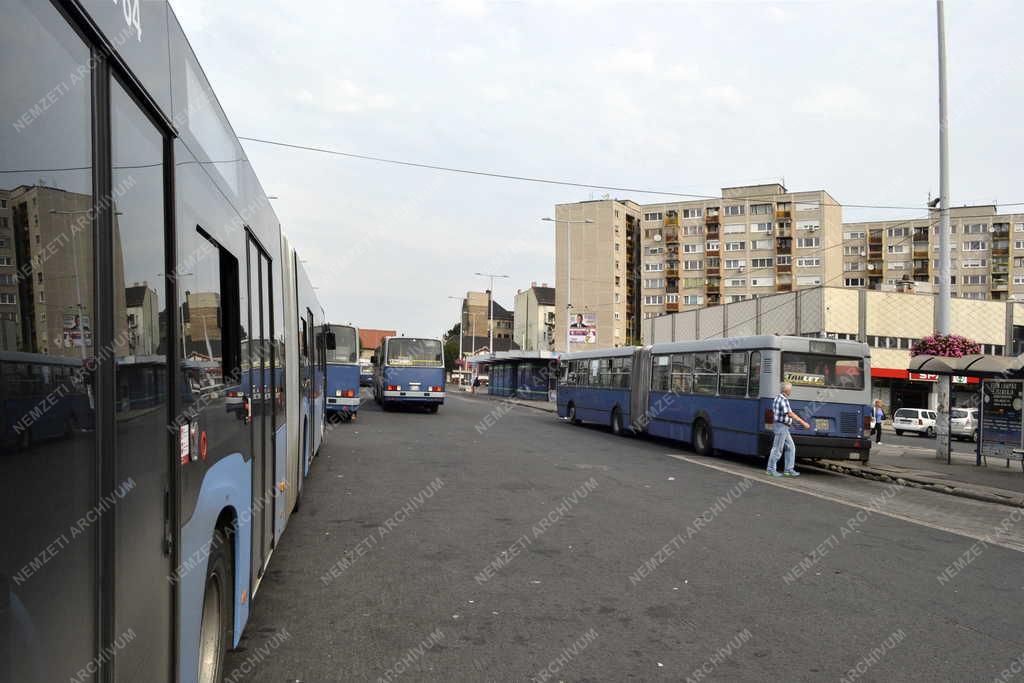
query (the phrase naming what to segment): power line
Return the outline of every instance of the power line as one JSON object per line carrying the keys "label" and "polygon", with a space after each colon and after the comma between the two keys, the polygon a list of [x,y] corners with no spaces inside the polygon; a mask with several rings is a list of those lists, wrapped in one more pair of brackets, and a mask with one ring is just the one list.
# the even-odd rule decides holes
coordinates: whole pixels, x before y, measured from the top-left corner
{"label": "power line", "polygon": [[[431,170],[526,182],[582,188],[611,190],[618,192],[671,196],[690,199],[725,200],[725,198],[713,195],[623,187],[605,184],[586,183],[564,180],[542,178],[446,166],[352,153],[315,146],[303,145],[259,138],[238,136],[238,140],[244,140],[258,143],[367,161]],[[834,204],[810,201],[796,203],[811,205],[877,209],[918,210],[923,209],[921,205],[906,206],[838,203]],[[777,193],[769,195],[750,195],[735,199],[769,199],[778,197]],[[1000,204],[995,206],[1013,206],[1024,205],[1024,202],[1008,204]]]}

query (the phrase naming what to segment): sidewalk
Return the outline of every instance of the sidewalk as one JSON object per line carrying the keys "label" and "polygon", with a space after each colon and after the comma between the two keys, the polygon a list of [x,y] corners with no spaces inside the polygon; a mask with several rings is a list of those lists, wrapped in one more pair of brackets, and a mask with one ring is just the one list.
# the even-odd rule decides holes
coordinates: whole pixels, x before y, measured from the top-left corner
{"label": "sidewalk", "polygon": [[449,390],[453,393],[457,391],[459,395],[469,398],[476,398],[500,401],[505,401],[514,404],[539,410],[550,413],[557,413],[557,404],[548,401],[530,400],[524,400],[511,397],[491,396],[487,388],[482,388],[478,387],[475,393],[468,390],[459,390],[452,391],[452,385],[449,385]]}

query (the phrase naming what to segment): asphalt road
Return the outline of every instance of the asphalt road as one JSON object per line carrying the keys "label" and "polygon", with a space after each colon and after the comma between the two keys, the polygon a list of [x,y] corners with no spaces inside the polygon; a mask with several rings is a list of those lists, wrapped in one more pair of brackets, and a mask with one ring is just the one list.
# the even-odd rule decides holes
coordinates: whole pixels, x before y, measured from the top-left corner
{"label": "asphalt road", "polygon": [[[318,682],[378,680],[515,681],[727,680],[731,681],[906,680],[993,680],[1024,654],[1021,609],[1024,587],[1024,555],[1001,544],[980,542],[1010,509],[912,489],[895,494],[885,484],[829,473],[810,473],[796,480],[767,480],[756,464],[733,459],[696,459],[672,443],[610,436],[604,429],[567,425],[547,413],[476,397],[455,396],[435,415],[413,412],[382,413],[372,402],[364,405],[357,422],[340,425],[329,434],[304,491],[303,507],[290,522],[259,591],[242,647],[228,657],[229,680]],[[1017,516],[1008,522],[1019,539],[1024,526]]]}
{"label": "asphalt road", "polygon": [[[884,444],[904,447],[923,448],[936,449],[937,439],[906,432],[898,437],[891,428],[883,428],[883,432],[882,439]],[[975,452],[975,443],[968,441],[964,441],[952,439],[952,449],[955,453],[972,454]]]}

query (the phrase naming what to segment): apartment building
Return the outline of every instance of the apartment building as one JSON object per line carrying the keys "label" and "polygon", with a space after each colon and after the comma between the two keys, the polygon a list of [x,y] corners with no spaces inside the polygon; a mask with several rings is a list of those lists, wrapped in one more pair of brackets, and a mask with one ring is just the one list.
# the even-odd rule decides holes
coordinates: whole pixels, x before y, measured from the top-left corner
{"label": "apartment building", "polygon": [[16,259],[12,229],[9,191],[0,189],[0,350],[9,351],[19,350],[19,331],[18,288],[16,270]]}
{"label": "apartment building", "polygon": [[513,339],[520,349],[526,351],[550,351],[554,345],[555,310],[555,289],[544,283],[538,286],[535,281],[530,288],[518,291],[514,302],[514,330]]}
{"label": "apartment building", "polygon": [[641,206],[630,200],[603,199],[555,206],[556,273],[554,347],[558,351],[565,351],[568,325],[575,324],[574,331],[586,331],[573,337],[572,351],[616,347],[630,344],[639,337],[640,232]]}
{"label": "apartment building", "polygon": [[[1024,300],[1024,214],[998,214],[995,205],[955,207],[950,209],[951,289],[954,297],[987,300]],[[939,212],[933,209],[927,218],[843,224],[842,259],[843,285],[849,287],[866,287],[875,289],[908,281],[928,282],[938,286]]]}
{"label": "apartment building", "polygon": [[468,291],[463,301],[461,320],[461,327],[463,338],[463,349],[465,354],[471,354],[487,347],[492,333],[495,348],[488,351],[499,350],[506,351],[512,348],[513,324],[513,314],[496,301],[492,304],[490,291]]}
{"label": "apartment building", "polygon": [[724,188],[719,198],[646,205],[642,206],[642,315],[644,319],[683,310],[744,300],[769,294],[817,286],[833,281],[841,275],[841,255],[836,252],[841,240],[841,205],[824,190],[789,192],[781,183]]}

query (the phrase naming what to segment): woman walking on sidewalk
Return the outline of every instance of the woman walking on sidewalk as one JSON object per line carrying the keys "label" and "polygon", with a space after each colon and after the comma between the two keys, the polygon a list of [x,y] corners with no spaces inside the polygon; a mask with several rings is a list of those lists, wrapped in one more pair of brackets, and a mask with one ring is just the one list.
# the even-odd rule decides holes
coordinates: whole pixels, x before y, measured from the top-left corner
{"label": "woman walking on sidewalk", "polygon": [[873,406],[874,428],[873,430],[876,438],[876,443],[881,443],[882,428],[882,424],[884,417],[884,411],[882,407],[882,403],[880,399],[876,399]]}

